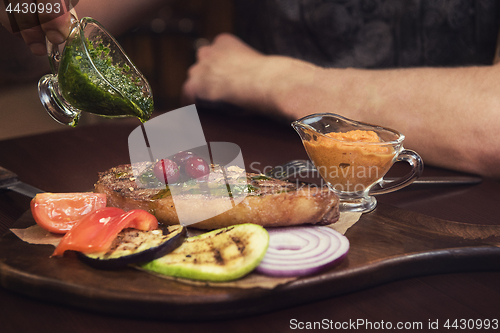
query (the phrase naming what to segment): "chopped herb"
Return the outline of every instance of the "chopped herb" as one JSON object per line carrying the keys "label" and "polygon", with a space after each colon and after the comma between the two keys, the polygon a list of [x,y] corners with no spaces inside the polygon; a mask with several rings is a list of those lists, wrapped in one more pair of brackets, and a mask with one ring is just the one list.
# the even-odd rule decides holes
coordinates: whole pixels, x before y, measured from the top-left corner
{"label": "chopped herb", "polygon": [[167,184],[165,189],[160,190],[157,194],[152,197],[153,200],[160,199],[171,195],[170,189]]}
{"label": "chopped herb", "polygon": [[138,179],[143,184],[148,188],[152,188],[165,186],[166,185],[159,181],[152,170],[147,170],[147,171],[141,174]]}
{"label": "chopped herb", "polygon": [[263,175],[265,174],[261,174],[256,176],[251,177],[251,180],[271,180],[271,178],[270,177]]}
{"label": "chopped herb", "polygon": [[120,172],[115,175],[116,179],[119,179],[123,177],[125,177],[129,174],[126,172]]}

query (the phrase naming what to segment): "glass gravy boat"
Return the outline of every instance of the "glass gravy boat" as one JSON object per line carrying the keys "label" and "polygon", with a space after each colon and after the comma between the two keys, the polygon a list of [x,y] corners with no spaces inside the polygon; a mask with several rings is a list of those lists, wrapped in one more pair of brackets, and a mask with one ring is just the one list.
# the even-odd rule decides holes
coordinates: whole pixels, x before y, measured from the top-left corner
{"label": "glass gravy boat", "polygon": [[153,110],[153,100],[150,85],[142,74],[129,59],[119,44],[96,20],[86,17],[78,20],[73,16],[71,31],[61,55],[58,46],[51,44],[47,39],[47,46],[52,73],[44,76],[39,81],[38,88],[40,100],[49,114],[60,123],[76,127],[82,111],[106,117],[120,117],[133,116],[138,118],[143,122],[148,120]]}
{"label": "glass gravy boat", "polygon": [[[421,175],[423,168],[423,161],[417,153],[403,148],[404,135],[394,130],[359,122],[332,113],[322,113],[307,116],[292,123],[293,128],[298,132],[310,159],[329,188],[340,197],[340,210],[354,212],[368,212],[376,208],[377,202],[374,196],[395,191],[410,184]],[[406,176],[390,182],[386,182],[382,179],[394,163],[401,161],[406,161],[411,165],[412,169]],[[373,187],[378,184],[378,189]]]}

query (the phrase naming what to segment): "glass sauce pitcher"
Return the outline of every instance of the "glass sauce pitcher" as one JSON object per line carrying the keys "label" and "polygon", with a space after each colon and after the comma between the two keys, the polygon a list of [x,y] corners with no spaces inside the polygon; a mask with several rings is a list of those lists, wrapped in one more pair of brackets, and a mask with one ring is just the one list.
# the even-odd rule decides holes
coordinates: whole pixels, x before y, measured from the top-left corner
{"label": "glass sauce pitcher", "polygon": [[[392,192],[411,184],[423,172],[423,161],[417,153],[403,148],[404,135],[394,130],[359,122],[332,113],[323,113],[307,116],[292,123],[293,128],[297,131],[301,138],[309,157],[330,189],[340,197],[340,210],[354,212],[368,212],[374,209],[377,203],[374,195]],[[382,179],[394,163],[400,161],[406,161],[412,166],[410,173],[399,179],[387,183]],[[381,186],[375,188],[377,184]]]}
{"label": "glass sauce pitcher", "polygon": [[153,101],[152,92],[149,84],[145,78],[130,60],[117,42],[96,20],[86,17],[79,20],[72,16],[71,32],[61,54],[58,46],[51,44],[47,39],[47,45],[52,74],[45,75],[39,81],[38,88],[40,100],[50,115],[60,123],[76,127],[82,111],[106,117],[120,117],[133,116],[138,118],[143,122],[148,120],[153,110]]}

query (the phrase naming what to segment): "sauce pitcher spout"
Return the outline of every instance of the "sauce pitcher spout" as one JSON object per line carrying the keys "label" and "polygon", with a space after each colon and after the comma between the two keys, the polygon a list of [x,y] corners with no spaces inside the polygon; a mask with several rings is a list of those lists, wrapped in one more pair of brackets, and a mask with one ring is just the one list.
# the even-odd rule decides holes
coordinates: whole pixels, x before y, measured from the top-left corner
{"label": "sauce pitcher spout", "polygon": [[310,141],[317,131],[309,126],[298,120],[298,121],[293,122],[291,125],[299,135],[302,141]]}

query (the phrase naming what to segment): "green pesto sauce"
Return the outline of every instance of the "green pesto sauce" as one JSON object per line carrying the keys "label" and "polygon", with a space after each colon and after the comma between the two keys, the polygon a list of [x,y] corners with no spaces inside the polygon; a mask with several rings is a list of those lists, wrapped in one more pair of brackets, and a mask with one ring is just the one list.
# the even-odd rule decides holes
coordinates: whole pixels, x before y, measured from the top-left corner
{"label": "green pesto sauce", "polygon": [[79,38],[75,39],[66,45],[61,59],[58,78],[63,97],[74,107],[84,111],[107,117],[135,116],[145,123],[150,117],[153,110],[153,100],[151,96],[145,96],[142,91],[142,87],[139,82],[134,82],[128,66],[120,68],[112,64],[112,60],[109,54],[110,50],[101,43],[93,44],[86,40],[88,51],[94,65],[110,84],[123,94],[123,96],[118,93],[107,84],[94,69]]}
{"label": "green pesto sauce", "polygon": [[231,190],[226,186],[222,186],[219,184],[203,182],[199,182],[195,180],[190,180],[173,184],[166,185],[158,181],[157,179],[151,171],[145,171],[139,178],[140,182],[151,188],[162,188],[159,192],[152,197],[152,199],[160,199],[172,195],[171,191],[174,190],[177,195],[193,194],[202,194],[214,196],[225,196],[229,194],[230,198],[235,195],[247,194],[255,192],[259,189],[254,186],[246,183],[232,185]]}

